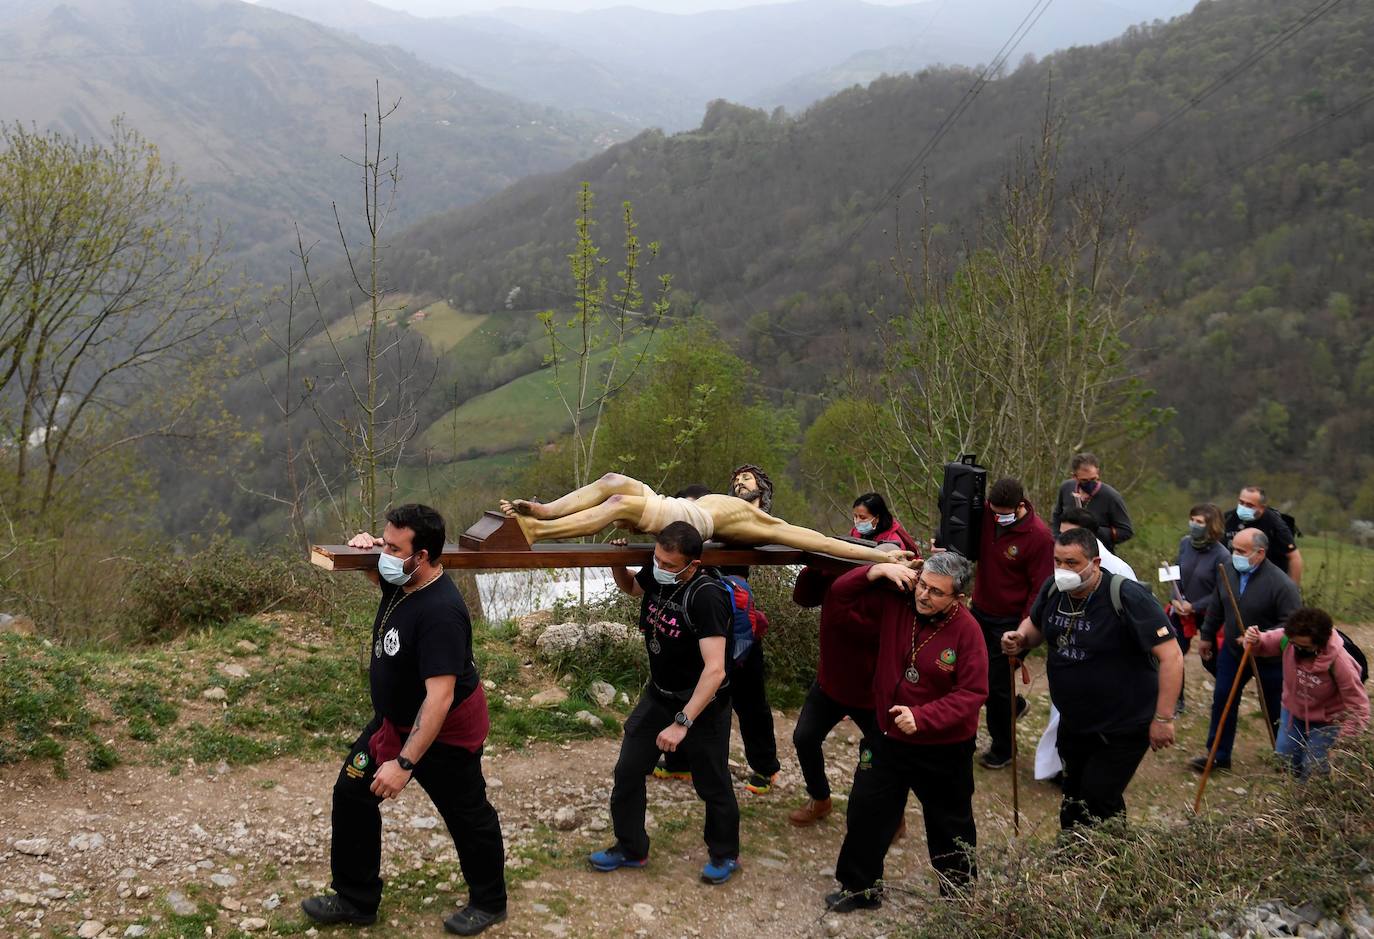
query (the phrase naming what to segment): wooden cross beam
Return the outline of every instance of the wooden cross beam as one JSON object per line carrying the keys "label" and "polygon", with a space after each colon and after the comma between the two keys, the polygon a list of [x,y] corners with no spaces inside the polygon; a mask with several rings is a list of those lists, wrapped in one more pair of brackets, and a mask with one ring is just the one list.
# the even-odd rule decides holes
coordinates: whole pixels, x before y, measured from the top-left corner
{"label": "wooden cross beam", "polygon": [[[651,563],[653,542],[623,545],[554,543],[529,545],[515,520],[496,512],[489,511],[454,543],[446,544],[441,561],[447,568],[474,570],[640,566]],[[702,563],[711,566],[812,565],[840,572],[863,563],[778,545],[740,547],[708,542],[703,552]],[[330,571],[359,571],[376,569],[378,549],[359,549],[341,545],[313,545],[310,559],[315,565]]]}

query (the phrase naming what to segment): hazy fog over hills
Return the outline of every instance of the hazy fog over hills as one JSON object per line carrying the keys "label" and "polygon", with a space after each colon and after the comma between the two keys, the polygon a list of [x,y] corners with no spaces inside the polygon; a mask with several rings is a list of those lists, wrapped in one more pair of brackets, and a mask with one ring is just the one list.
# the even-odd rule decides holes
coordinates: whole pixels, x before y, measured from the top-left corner
{"label": "hazy fog over hills", "polygon": [[[929,0],[921,3],[884,4],[850,0],[809,0],[694,12],[667,11],[667,6],[628,4],[572,12],[535,5],[499,8],[478,14],[423,19],[362,0],[262,0],[266,4],[380,42],[395,45],[489,87],[574,112],[606,112],[641,125],[676,130],[697,125],[708,101],[723,98],[770,109],[781,104],[794,112],[849,85],[867,83],[882,74],[915,71],[933,64],[973,65],[990,61],[1033,6],[1025,0]],[[1017,48],[1013,64],[1022,56],[1114,38],[1134,23],[1178,13],[1190,5],[1182,0],[1119,2],[1112,0],[1059,0],[1047,8]],[[469,9],[456,2],[444,10]]]}
{"label": "hazy fog over hills", "polygon": [[357,194],[357,170],[344,159],[360,157],[362,114],[375,106],[375,82],[380,80],[386,103],[403,98],[403,105],[386,127],[386,149],[401,153],[405,198],[398,203],[395,225],[481,198],[526,175],[558,168],[607,146],[621,131],[609,122],[588,123],[487,90],[451,72],[432,67],[399,50],[379,47],[278,12],[232,0],[0,0],[0,118],[99,139],[117,115],[154,142],[188,179],[212,215],[229,222],[231,247],[260,259],[285,258],[294,220],[301,222],[310,240],[330,235],[332,198],[346,206]]}

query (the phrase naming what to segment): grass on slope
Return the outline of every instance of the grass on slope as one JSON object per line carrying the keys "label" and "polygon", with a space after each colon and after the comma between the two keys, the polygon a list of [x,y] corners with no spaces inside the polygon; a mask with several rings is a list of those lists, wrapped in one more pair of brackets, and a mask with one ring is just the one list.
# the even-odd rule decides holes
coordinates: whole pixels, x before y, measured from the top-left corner
{"label": "grass on slope", "polygon": [[[384,308],[379,315],[379,320],[385,329],[393,328],[399,323],[421,334],[440,353],[449,351],[485,322],[488,315],[456,310],[443,300],[423,304],[420,297],[410,294],[395,294],[387,297]],[[332,339],[334,344],[344,344],[366,333],[369,321],[367,306],[361,306],[351,315],[341,317],[330,324],[328,332],[322,331],[310,339],[305,346],[306,351],[328,348]]]}
{"label": "grass on slope", "polygon": [[[418,439],[418,449],[431,451],[439,459],[466,459],[530,447],[542,440],[548,440],[568,431],[569,414],[557,392],[552,368],[543,368],[524,375],[489,392],[471,398],[438,419]],[[611,352],[604,351],[593,356],[593,365],[599,371],[611,361]],[[642,337],[633,340],[628,355],[638,355],[648,340]],[[564,371],[565,381],[575,380],[575,371]]]}

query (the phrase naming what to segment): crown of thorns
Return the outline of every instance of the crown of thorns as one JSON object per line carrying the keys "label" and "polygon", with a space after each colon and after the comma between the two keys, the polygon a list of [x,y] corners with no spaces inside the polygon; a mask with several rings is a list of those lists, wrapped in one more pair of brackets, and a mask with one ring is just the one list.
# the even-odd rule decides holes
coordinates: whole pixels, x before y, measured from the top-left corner
{"label": "crown of thorns", "polygon": [[771,506],[774,489],[771,479],[761,468],[753,464],[743,464],[732,471],[730,478],[731,489],[735,481],[742,473],[748,472],[754,475],[759,484],[761,494],[757,504],[760,509],[766,513],[771,514]]}

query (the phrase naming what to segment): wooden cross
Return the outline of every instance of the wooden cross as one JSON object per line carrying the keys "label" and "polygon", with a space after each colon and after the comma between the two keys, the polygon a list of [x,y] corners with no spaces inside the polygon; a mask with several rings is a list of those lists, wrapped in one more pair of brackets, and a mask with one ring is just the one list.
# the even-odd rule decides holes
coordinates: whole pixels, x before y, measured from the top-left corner
{"label": "wooden cross", "polygon": [[[529,545],[516,520],[494,511],[488,511],[461,536],[457,544],[447,543],[440,561],[446,568],[474,570],[641,566],[651,563],[653,542],[626,545],[553,543]],[[712,566],[811,565],[839,572],[865,563],[778,545],[743,547],[707,542],[702,558],[703,565]],[[353,548],[346,545],[313,545],[310,559],[315,565],[330,571],[358,571],[376,569],[379,550]]]}

